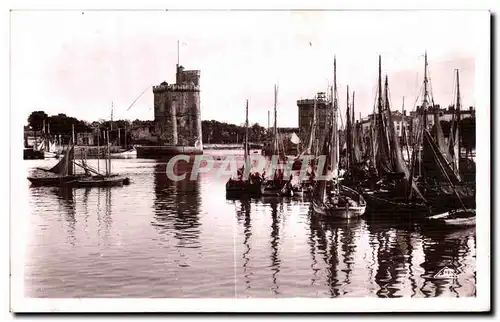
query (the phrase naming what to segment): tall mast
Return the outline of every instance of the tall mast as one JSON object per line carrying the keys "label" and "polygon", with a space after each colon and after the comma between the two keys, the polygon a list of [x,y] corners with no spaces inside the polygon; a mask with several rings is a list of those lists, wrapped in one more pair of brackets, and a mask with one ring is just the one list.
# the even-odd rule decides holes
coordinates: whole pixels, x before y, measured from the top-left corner
{"label": "tall mast", "polygon": [[455,133],[450,133],[450,137],[453,137],[453,145],[454,143],[453,150],[454,158],[453,167],[457,174],[459,174],[459,167],[461,154],[460,139],[460,130],[459,132],[460,125],[461,111],[460,113],[461,105],[460,90],[459,75],[459,71],[460,70],[456,69],[457,87],[457,98],[455,112],[456,115],[455,120]]}
{"label": "tall mast", "polygon": [[382,104],[383,106],[382,99],[382,90],[381,71],[381,55],[379,55],[379,63],[378,76],[379,74],[378,81],[378,111],[380,115],[379,117],[382,117]]}
{"label": "tall mast", "polygon": [[352,126],[351,122],[351,118],[349,104],[349,85],[347,85],[347,93],[346,114],[346,125],[345,136],[347,145],[346,153],[347,169],[349,169],[352,163],[352,145],[351,126]]}
{"label": "tall mast", "polygon": [[427,127],[427,121],[428,95],[428,80],[427,71],[428,67],[427,56],[427,51],[425,51],[424,60],[425,60],[424,77],[424,94],[422,107],[424,116],[423,124],[425,130]]}
{"label": "tall mast", "polygon": [[270,112],[268,109],[268,114],[267,112],[268,116],[267,129],[269,133],[270,127]]}
{"label": "tall mast", "polygon": [[108,163],[107,172],[107,176],[109,177],[111,173],[111,162],[109,148],[109,132],[108,130],[106,134],[107,144],[107,160],[106,162]]}
{"label": "tall mast", "polygon": [[[336,119],[337,107],[338,109],[337,100],[337,93],[336,70],[336,58],[334,55],[334,82],[333,98],[332,121],[332,130],[331,147],[330,152],[331,150],[331,168],[335,178],[338,178],[338,148],[339,143],[337,129]],[[337,183],[338,185],[338,180]]]}
{"label": "tall mast", "polygon": [[180,56],[179,51],[180,53],[180,47],[179,40],[177,40],[177,66],[179,66],[180,62]]}
{"label": "tall mast", "polygon": [[[108,170],[109,164],[108,166],[107,153],[107,148],[105,148],[104,151],[105,169],[105,173],[107,176],[109,172]],[[103,133],[105,137],[104,138],[104,144],[106,144],[108,135],[108,130],[106,129]]]}
{"label": "tall mast", "polygon": [[245,135],[244,158],[245,166],[247,165],[248,153],[248,127],[249,123],[248,118],[248,98],[246,101],[246,115],[245,128],[246,126]]}
{"label": "tall mast", "polygon": [[460,159],[460,146],[459,131],[461,108],[460,89],[459,75],[459,71],[457,68],[456,72],[457,76],[457,101],[456,105],[457,123],[457,133],[456,137],[458,148],[459,156],[458,154],[458,159]]}
{"label": "tall mast", "polygon": [[279,151],[278,142],[277,123],[277,87],[275,83],[274,88],[274,131],[273,148],[274,152],[273,154],[278,152]]}
{"label": "tall mast", "polygon": [[353,163],[351,164],[354,164],[354,162],[357,162],[357,153],[360,153],[357,151],[358,145],[357,140],[357,136],[355,118],[355,109],[354,104],[355,106],[355,91],[353,91],[352,98],[352,120],[351,124],[352,140],[353,152],[352,150],[353,157],[352,159]]}
{"label": "tall mast", "polygon": [[97,145],[98,149],[97,150],[97,166],[98,172],[100,171],[99,166],[100,168],[100,161],[99,157],[100,153],[100,129],[98,125],[98,130]]}
{"label": "tall mast", "polygon": [[355,91],[353,91],[352,100],[352,122],[351,122],[354,127],[355,121],[355,110],[354,106],[355,102]]}
{"label": "tall mast", "polygon": [[112,122],[110,122],[111,132],[113,129],[113,102],[112,100],[111,109],[111,117],[110,121]]}

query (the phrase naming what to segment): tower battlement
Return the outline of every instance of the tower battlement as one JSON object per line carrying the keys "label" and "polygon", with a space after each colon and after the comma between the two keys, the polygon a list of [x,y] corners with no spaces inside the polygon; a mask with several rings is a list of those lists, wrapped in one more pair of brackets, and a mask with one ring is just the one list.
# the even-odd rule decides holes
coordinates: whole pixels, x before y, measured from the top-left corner
{"label": "tower battlement", "polygon": [[153,93],[170,92],[198,92],[200,91],[200,87],[199,85],[189,84],[170,84],[166,85],[157,85],[153,86]]}

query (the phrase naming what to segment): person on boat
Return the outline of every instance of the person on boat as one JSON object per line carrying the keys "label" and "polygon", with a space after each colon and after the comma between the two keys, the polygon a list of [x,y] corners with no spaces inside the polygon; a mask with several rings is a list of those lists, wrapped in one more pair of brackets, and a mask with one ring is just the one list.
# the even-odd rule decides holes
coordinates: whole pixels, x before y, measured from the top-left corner
{"label": "person on boat", "polygon": [[244,168],[242,167],[238,169],[237,172],[237,176],[240,182],[241,181],[243,180],[243,174]]}

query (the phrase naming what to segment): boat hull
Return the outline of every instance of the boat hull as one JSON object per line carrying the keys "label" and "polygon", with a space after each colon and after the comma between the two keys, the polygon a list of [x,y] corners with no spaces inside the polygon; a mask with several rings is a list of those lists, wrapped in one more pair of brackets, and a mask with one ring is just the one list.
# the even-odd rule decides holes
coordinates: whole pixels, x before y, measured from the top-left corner
{"label": "boat hull", "polygon": [[40,177],[42,178],[34,177],[28,177],[28,179],[34,187],[35,186],[59,186],[71,181],[72,181],[76,180],[82,176],[79,176],[72,175],[70,176],[48,177]]}
{"label": "boat hull", "polygon": [[233,181],[229,181],[226,185],[226,197],[232,198],[242,196],[260,196],[263,194],[264,188],[261,183],[254,183],[240,182],[235,180]]}
{"label": "boat hull", "polygon": [[474,209],[457,209],[459,210],[454,210],[440,214],[429,217],[428,219],[430,223],[443,225],[451,228],[470,227],[476,225],[476,213]]}
{"label": "boat hull", "polygon": [[360,217],[365,213],[367,205],[362,195],[350,188],[341,185],[340,190],[340,196],[348,197],[355,201],[356,205],[354,206],[348,203],[344,206],[329,205],[319,201],[320,200],[315,199],[312,201],[312,205],[314,212],[322,216],[332,218],[344,219],[348,219]]}
{"label": "boat hull", "polygon": [[383,213],[390,215],[399,216],[402,214],[430,214],[430,208],[422,203],[411,202],[401,201],[394,198],[388,193],[363,192],[363,196],[366,201],[370,212]]}
{"label": "boat hull", "polygon": [[314,211],[318,214],[322,216],[333,218],[344,219],[348,219],[360,217],[364,214],[366,210],[366,206],[350,207],[328,207],[323,204],[318,202],[315,199],[312,203]]}
{"label": "boat hull", "polygon": [[70,181],[65,183],[66,186],[70,186],[76,188],[100,187],[113,187],[126,185],[130,182],[129,178],[125,177],[109,177],[99,178],[93,177],[89,179],[83,179]]}

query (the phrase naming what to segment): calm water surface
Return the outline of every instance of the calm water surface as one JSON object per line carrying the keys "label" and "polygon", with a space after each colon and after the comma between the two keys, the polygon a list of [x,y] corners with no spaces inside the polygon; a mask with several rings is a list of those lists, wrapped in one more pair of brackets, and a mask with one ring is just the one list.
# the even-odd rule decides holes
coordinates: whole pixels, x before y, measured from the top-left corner
{"label": "calm water surface", "polygon": [[[201,175],[197,181],[171,182],[166,176],[166,161],[141,159],[113,160],[113,171],[128,175],[133,183],[125,187],[79,189],[35,188],[26,183],[30,204],[28,245],[25,272],[25,295],[31,297],[166,297],[170,298],[189,297],[243,298],[252,297],[454,297],[475,296],[475,229],[448,231],[444,232],[408,223],[395,223],[382,220],[375,215],[349,222],[324,222],[311,215],[308,201],[304,199],[282,199],[268,198],[242,201],[225,199],[225,178],[217,179],[208,174]],[[433,279],[434,274],[445,266],[455,269],[458,278],[446,280]],[[28,173],[33,167],[54,165],[54,160],[24,161]],[[96,160],[89,160],[89,164],[96,165]]]}

